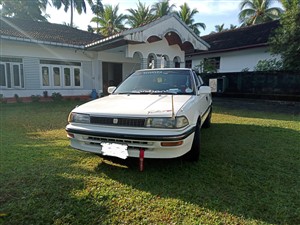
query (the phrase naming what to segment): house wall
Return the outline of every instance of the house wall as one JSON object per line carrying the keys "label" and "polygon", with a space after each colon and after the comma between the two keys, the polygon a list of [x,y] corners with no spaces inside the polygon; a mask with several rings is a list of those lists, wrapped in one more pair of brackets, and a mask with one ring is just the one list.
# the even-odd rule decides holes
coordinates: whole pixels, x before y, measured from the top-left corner
{"label": "house wall", "polygon": [[[45,89],[50,97],[53,92],[58,92],[64,96],[90,95],[92,89],[99,85],[99,64],[97,59],[95,59],[97,55],[92,52],[87,52],[78,49],[61,47],[16,41],[5,40],[1,40],[1,57],[12,58],[22,58],[24,81],[24,88],[14,88],[16,87],[9,88],[1,87],[0,94],[2,94],[4,98],[11,98],[16,94],[20,97],[29,97],[32,95],[39,95],[43,96]],[[41,68],[40,60],[52,60],[62,62],[81,62],[81,69],[82,83],[81,87],[76,88],[68,87],[42,87]]]}
{"label": "house wall", "polygon": [[[177,45],[169,45],[166,39],[164,38],[160,41],[159,41],[151,43],[145,42],[147,43],[136,45],[138,44],[132,45],[128,45],[128,48],[126,53],[127,57],[133,57],[135,53],[139,52],[146,63],[149,56],[149,55],[154,54],[152,55],[159,56],[157,55],[163,56],[161,55],[167,56],[170,62],[169,63],[170,67],[174,67],[174,61],[173,63],[174,58],[179,58],[183,63],[185,60],[185,52],[181,50],[179,46]],[[159,57],[157,57],[157,67],[160,67],[161,63],[160,60],[162,59]],[[147,65],[143,65],[143,67],[147,68]]]}
{"label": "house wall", "polygon": [[257,64],[259,60],[262,60],[274,58],[268,51],[267,47],[262,47],[260,48],[250,49],[235,51],[219,53],[211,54],[207,54],[196,56],[191,57],[192,61],[192,68],[200,64],[201,61],[205,58],[220,57],[220,68],[217,72],[239,72],[243,70],[247,69],[252,72],[254,68]]}

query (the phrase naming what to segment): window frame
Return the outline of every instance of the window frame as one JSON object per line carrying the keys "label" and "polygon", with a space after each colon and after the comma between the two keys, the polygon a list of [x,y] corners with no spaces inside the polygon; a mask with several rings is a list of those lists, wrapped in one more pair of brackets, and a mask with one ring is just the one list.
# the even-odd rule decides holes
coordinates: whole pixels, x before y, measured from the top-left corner
{"label": "window frame", "polygon": [[[17,58],[0,58],[0,64],[4,66],[4,73],[5,81],[5,85],[0,85],[1,89],[25,89],[25,86],[24,73],[22,60]],[[18,72],[18,80],[19,84],[17,85],[15,85],[16,79],[14,72],[15,72],[14,67],[15,66],[17,66]]]}
{"label": "window frame", "polygon": [[[42,88],[49,89],[79,89],[83,87],[83,81],[82,70],[81,66],[74,65],[68,64],[44,64],[40,63],[40,84]],[[42,71],[43,73],[43,67],[47,67],[49,72],[49,86],[44,86],[43,83],[43,76]],[[59,68],[59,85],[55,85],[54,68]],[[70,73],[70,85],[66,85],[65,74],[65,69],[69,69]],[[79,70],[80,81],[79,79],[80,85],[78,86],[75,85],[75,69]]]}

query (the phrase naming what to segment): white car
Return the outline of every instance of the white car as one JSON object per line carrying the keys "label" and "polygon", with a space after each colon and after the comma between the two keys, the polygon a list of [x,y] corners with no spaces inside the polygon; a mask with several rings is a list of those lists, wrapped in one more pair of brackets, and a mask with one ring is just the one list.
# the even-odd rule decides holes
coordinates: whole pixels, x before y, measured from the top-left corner
{"label": "white car", "polygon": [[99,154],[119,157],[124,159],[128,157],[151,158],[173,158],[185,155],[188,160],[195,161],[199,160],[200,148],[200,133],[201,127],[209,127],[211,122],[212,106],[211,90],[209,86],[204,86],[201,78],[194,73],[191,69],[181,68],[167,68],[163,69],[139,70],[131,75],[126,79],[117,87],[109,87],[108,91],[111,95],[91,101],[73,109],[68,118],[69,123],[66,127],[67,134],[70,139],[72,147],[80,150]]}

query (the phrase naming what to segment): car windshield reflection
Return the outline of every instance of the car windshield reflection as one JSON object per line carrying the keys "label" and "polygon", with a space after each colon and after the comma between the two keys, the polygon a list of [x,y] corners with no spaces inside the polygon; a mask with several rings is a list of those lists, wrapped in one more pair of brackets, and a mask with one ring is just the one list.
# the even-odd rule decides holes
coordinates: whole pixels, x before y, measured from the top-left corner
{"label": "car windshield reflection", "polygon": [[153,71],[149,70],[150,71],[139,71],[133,74],[124,81],[114,92],[114,94],[181,94],[190,95],[195,93],[194,87],[194,83],[191,75],[188,70],[157,70]]}

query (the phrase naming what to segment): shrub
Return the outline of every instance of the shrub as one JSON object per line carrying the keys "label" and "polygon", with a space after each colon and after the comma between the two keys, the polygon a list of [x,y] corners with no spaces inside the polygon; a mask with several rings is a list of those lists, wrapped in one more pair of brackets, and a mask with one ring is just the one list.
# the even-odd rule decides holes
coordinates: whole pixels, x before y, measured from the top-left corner
{"label": "shrub", "polygon": [[15,94],[14,96],[17,103],[22,103],[22,99],[17,95],[19,94]]}
{"label": "shrub", "polygon": [[41,97],[40,95],[31,95],[31,98],[32,102],[39,102]]}
{"label": "shrub", "polygon": [[7,103],[6,98],[5,100],[3,94],[0,94],[0,103]]}
{"label": "shrub", "polygon": [[58,92],[53,92],[51,96],[54,102],[55,101],[61,101],[62,99],[62,95]]}

